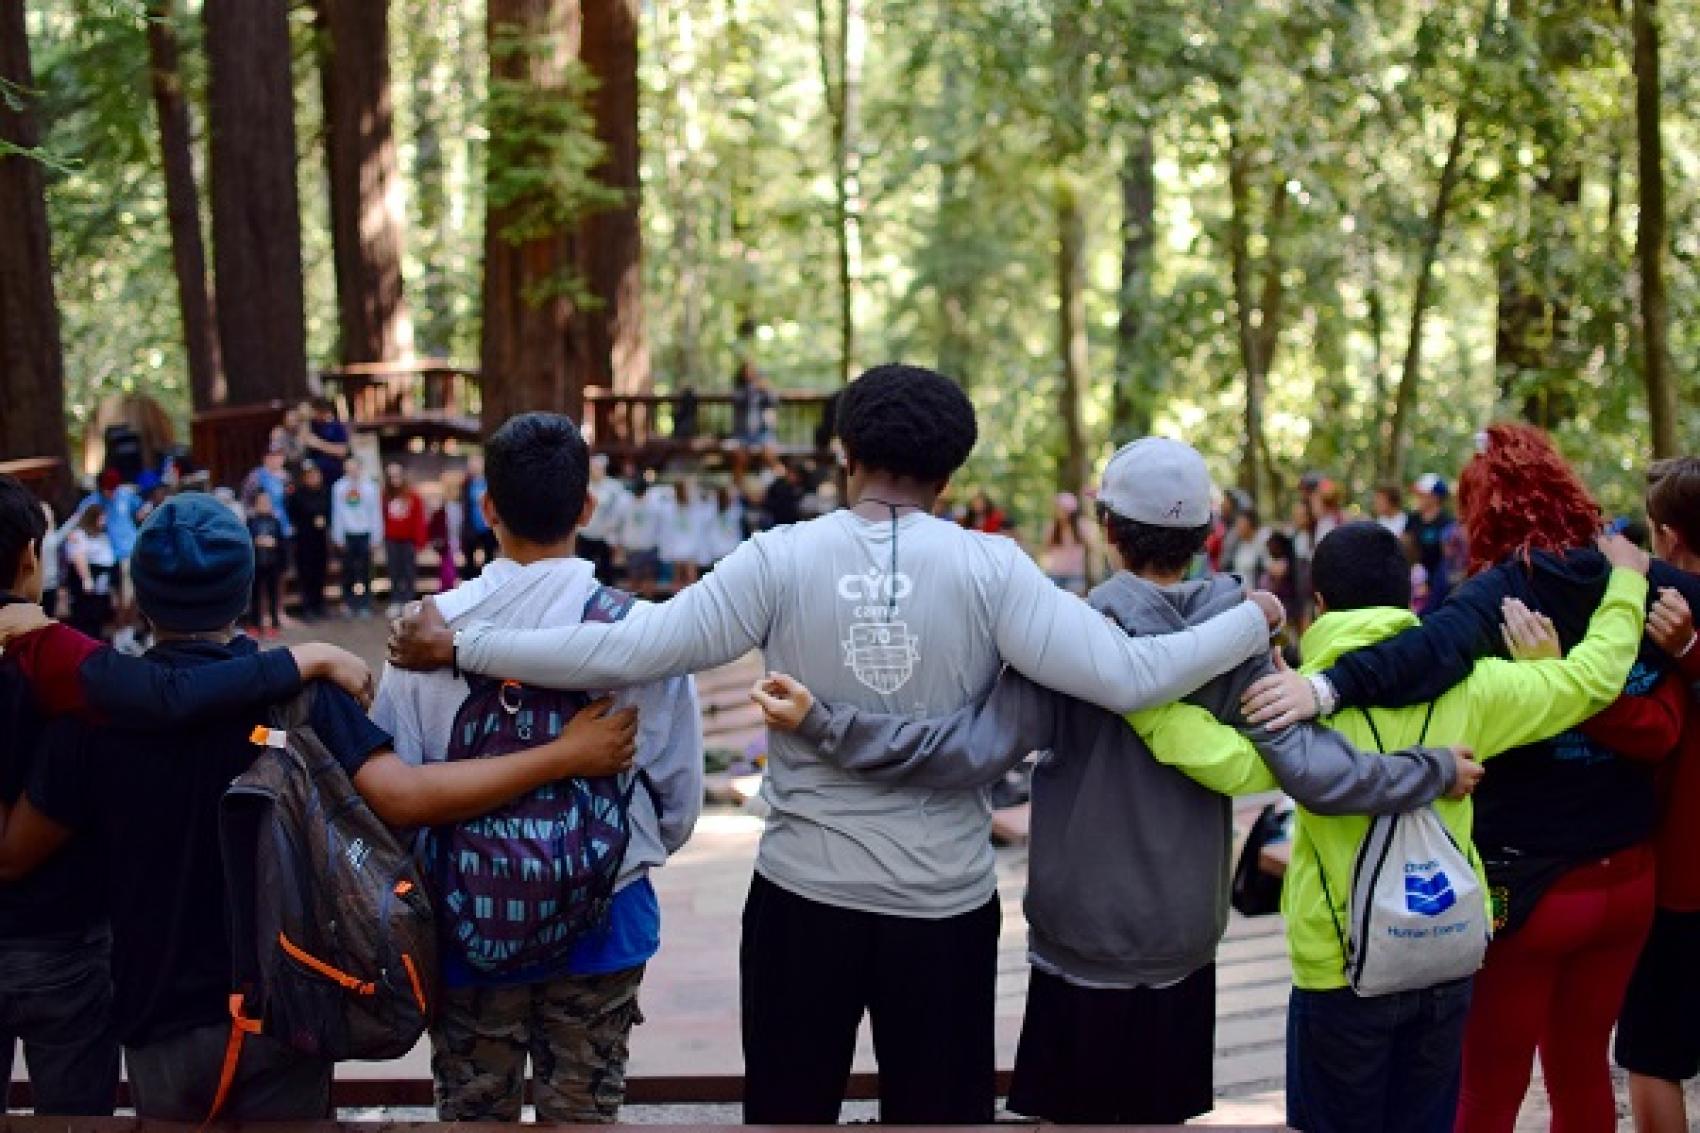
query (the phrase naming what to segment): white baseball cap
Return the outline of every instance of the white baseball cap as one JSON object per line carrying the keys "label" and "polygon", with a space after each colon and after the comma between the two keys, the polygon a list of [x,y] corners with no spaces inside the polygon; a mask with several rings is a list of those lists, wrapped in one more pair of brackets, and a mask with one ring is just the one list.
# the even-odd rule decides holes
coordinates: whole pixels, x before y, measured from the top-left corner
{"label": "white baseball cap", "polygon": [[1448,493],[1448,486],[1444,479],[1435,473],[1430,472],[1420,475],[1412,486],[1415,492],[1422,494],[1430,494],[1444,498]]}
{"label": "white baseball cap", "polygon": [[1181,442],[1161,437],[1146,437],[1125,446],[1116,452],[1104,469],[1098,493],[1099,504],[1120,517],[1147,525],[1192,530],[1209,524],[1212,517],[1213,484],[1203,458],[1194,448]]}

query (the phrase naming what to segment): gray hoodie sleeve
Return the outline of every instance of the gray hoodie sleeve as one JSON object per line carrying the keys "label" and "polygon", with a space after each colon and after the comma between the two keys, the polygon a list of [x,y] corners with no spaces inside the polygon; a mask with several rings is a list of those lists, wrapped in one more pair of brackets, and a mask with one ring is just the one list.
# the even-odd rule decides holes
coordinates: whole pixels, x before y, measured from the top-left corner
{"label": "gray hoodie sleeve", "polygon": [[[1230,697],[1231,717],[1223,721],[1237,727],[1253,744],[1283,790],[1299,804],[1319,816],[1404,813],[1429,804],[1450,790],[1456,778],[1456,765],[1450,748],[1419,747],[1384,755],[1361,751],[1332,729],[1309,723],[1279,731],[1250,725],[1239,708],[1239,688]],[[1235,682],[1240,689],[1267,674],[1274,666],[1267,659],[1244,667],[1245,677]]]}
{"label": "gray hoodie sleeve", "polygon": [[1056,586],[1027,555],[1011,543],[1010,569],[997,614],[996,639],[1001,658],[1021,673],[1051,689],[1121,714],[1170,703],[1268,649],[1268,626],[1258,606],[1248,601],[1189,630],[1162,635],[1130,636],[1084,602]]}
{"label": "gray hoodie sleeve", "polygon": [[979,788],[994,782],[1033,751],[1051,749],[1060,717],[1059,696],[1006,668],[988,696],[945,717],[917,720],[816,701],[798,731],[801,737],[812,743],[826,761],[874,780],[937,789]]}

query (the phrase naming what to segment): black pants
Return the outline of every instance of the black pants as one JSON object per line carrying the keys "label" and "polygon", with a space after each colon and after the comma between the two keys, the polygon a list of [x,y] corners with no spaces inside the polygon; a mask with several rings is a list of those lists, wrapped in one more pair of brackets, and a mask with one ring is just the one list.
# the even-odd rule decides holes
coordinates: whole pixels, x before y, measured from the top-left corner
{"label": "black pants", "polygon": [[1032,971],[1008,1106],[1014,1112],[1061,1124],[1116,1125],[1178,1125],[1213,1108],[1213,1067],[1215,1024],[1215,964],[1209,964],[1170,987],[1113,989],[1083,987],[1036,968]]}
{"label": "black pants", "polygon": [[[209,1115],[217,1093],[230,1032],[228,1023],[202,1027],[141,1047],[125,1047],[125,1060],[135,1108],[139,1118],[177,1122],[203,1122]],[[324,1120],[333,1114],[330,1097],[333,1063],[302,1055],[278,1041],[262,1036],[248,1036],[244,1041],[236,1075],[220,1116],[221,1121]]]}
{"label": "black pants", "polygon": [[256,566],[253,578],[252,602],[250,619],[255,628],[265,628],[266,616],[269,610],[272,628],[280,627],[281,565],[276,563],[263,566]]}
{"label": "black pants", "polygon": [[864,1011],[870,1018],[880,1081],[880,1121],[890,1124],[989,1124],[995,1105],[994,1015],[1000,904],[995,896],[977,910],[937,921],[868,913],[830,906],[795,895],[756,874],[744,910],[740,957],[742,1035],[746,1074],[744,1117],[747,1124],[829,1124],[837,1122]]}
{"label": "black pants", "polygon": [[323,531],[302,531],[297,537],[296,568],[303,612],[306,617],[318,617],[324,614],[324,594],[327,574],[328,556],[327,544]]}
{"label": "black pants", "polygon": [[417,547],[413,542],[404,540],[385,540],[386,568],[390,583],[390,601],[392,605],[404,605],[413,601],[417,596]]}
{"label": "black pants", "polygon": [[607,541],[580,536],[577,542],[578,555],[593,564],[595,578],[604,585],[613,585],[612,566],[612,548]]}
{"label": "black pants", "polygon": [[83,939],[19,940],[0,945],[0,1113],[4,1112],[16,1041],[21,1039],[38,1115],[111,1116],[115,1104],[119,1070],[119,1047],[110,1025],[110,939],[103,929]]}
{"label": "black pants", "polygon": [[486,564],[498,554],[499,546],[494,530],[478,532],[472,529],[470,522],[464,522],[461,546],[463,565],[460,576],[464,581],[477,578]]}
{"label": "black pants", "polygon": [[370,534],[348,534],[344,541],[341,568],[342,587],[345,604],[351,613],[370,611],[372,604],[371,588],[372,550]]}

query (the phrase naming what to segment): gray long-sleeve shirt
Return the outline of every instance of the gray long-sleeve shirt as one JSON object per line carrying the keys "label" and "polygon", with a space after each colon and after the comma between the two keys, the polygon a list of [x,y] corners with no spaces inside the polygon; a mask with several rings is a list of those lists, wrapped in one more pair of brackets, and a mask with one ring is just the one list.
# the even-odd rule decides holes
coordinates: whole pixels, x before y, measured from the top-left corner
{"label": "gray long-sleeve shirt", "polygon": [[[1208,623],[1163,637],[1130,638],[1081,601],[1056,588],[1015,543],[918,514],[871,522],[846,511],[760,535],[742,545],[705,579],[662,606],[640,605],[621,623],[520,633],[469,625],[457,637],[457,663],[466,670],[561,687],[611,687],[725,664],[758,647],[771,667],[794,673],[824,698],[879,712],[922,717],[944,715],[985,696],[1004,662],[1049,687],[1120,713],[1171,701],[1265,650],[1268,630],[1258,608],[1242,601]],[[773,883],[812,900],[856,910],[931,918],[957,915],[987,902],[996,890],[985,792],[875,783],[823,761],[812,745],[794,735],[773,735],[763,793],[771,811],[756,868]]]}
{"label": "gray long-sleeve shirt", "polygon": [[[1158,761],[1121,717],[1037,686],[1017,672],[1006,671],[987,700],[937,720],[914,721],[816,701],[799,733],[834,763],[877,780],[944,788],[988,783],[1033,751],[1047,752],[1033,778],[1033,835],[1027,901],[1033,963],[1086,986],[1158,986],[1182,979],[1210,960],[1226,924],[1231,817],[1226,800]],[[1241,691],[1270,668],[1262,656],[1205,685],[1189,698],[1247,733],[1284,789],[1317,813],[1400,813],[1429,803],[1449,789],[1457,771],[1450,750],[1421,748],[1387,757],[1360,751],[1330,729],[1307,727],[1278,732],[1249,727],[1238,707]],[[1164,632],[1237,603],[1240,585],[1228,576],[1163,588],[1122,572],[1092,593],[1092,604],[1132,633]]]}

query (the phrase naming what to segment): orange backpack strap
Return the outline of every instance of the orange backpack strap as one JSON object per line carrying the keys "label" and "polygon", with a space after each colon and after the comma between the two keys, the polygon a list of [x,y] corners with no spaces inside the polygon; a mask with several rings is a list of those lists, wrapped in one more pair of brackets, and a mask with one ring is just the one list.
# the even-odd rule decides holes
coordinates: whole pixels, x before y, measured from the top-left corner
{"label": "orange backpack strap", "polygon": [[232,1024],[217,1089],[208,1115],[200,1128],[204,1130],[216,1121],[226,1104],[238,1070],[242,1051],[247,1035],[260,1033],[262,1025],[260,1020],[250,1019],[243,1014],[245,998],[240,992],[229,997],[229,1008],[232,1019]]}

